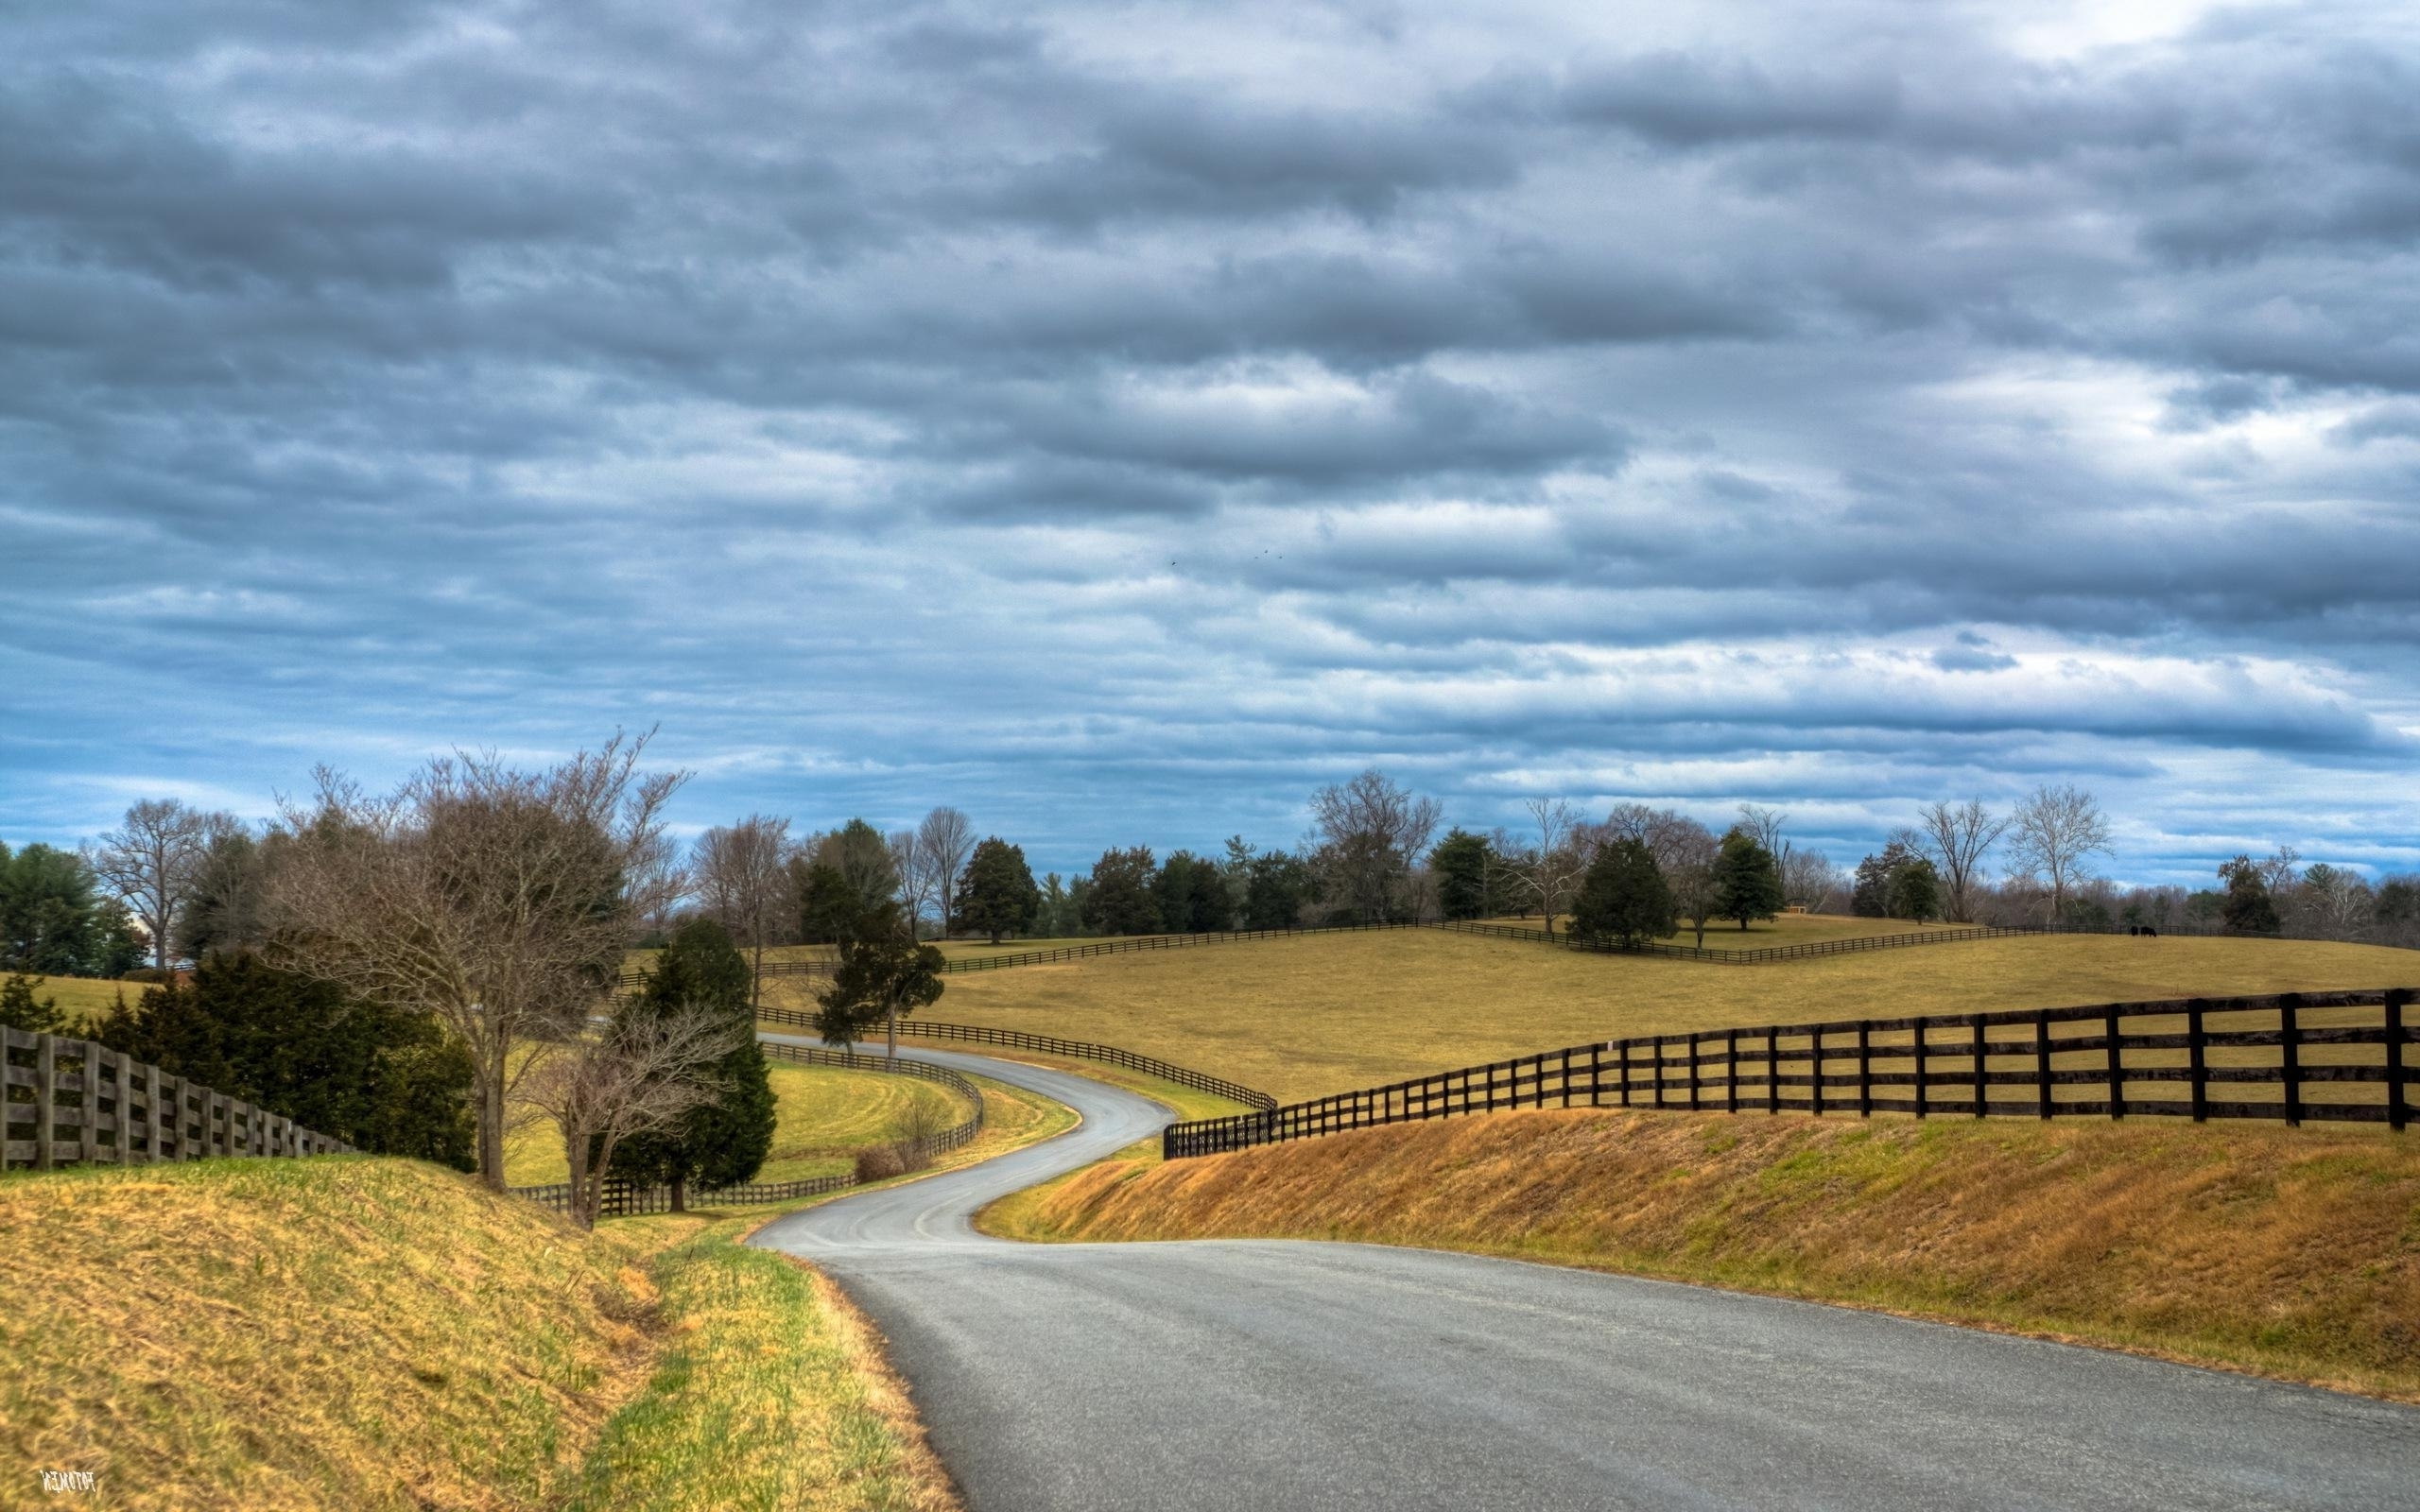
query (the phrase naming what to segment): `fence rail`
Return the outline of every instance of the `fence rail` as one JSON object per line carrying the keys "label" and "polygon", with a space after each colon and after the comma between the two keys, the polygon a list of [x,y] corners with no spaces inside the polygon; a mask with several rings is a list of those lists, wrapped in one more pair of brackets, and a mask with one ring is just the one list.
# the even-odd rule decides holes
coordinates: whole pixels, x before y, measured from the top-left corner
{"label": "fence rail", "polygon": [[354,1152],[352,1147],[276,1114],[94,1042],[0,1027],[0,1086],[5,1086],[5,1129],[0,1131],[0,1165],[45,1170],[72,1164],[131,1163],[233,1156],[286,1157]]}
{"label": "fence rail", "polygon": [[[948,1129],[897,1143],[912,1166],[921,1166],[939,1155],[971,1143],[984,1127],[984,1106],[980,1089],[966,1077],[943,1066],[760,1040],[760,1047],[769,1057],[786,1061],[914,1077],[948,1087],[969,1099],[971,1116]],[[690,1190],[689,1199],[705,1204],[752,1205],[791,1200],[845,1190],[857,1184],[854,1174],[839,1174],[786,1182],[750,1182]],[[627,1216],[671,1211],[671,1187],[664,1184],[642,1185],[609,1177],[600,1193],[599,1216]],[[568,1182],[511,1188],[513,1194],[563,1212],[571,1210],[572,1189]]]}
{"label": "fence rail", "polygon": [[[1277,1101],[1269,1094],[1241,1084],[1115,1046],[981,1026],[902,1019],[897,1027],[902,1036],[994,1045],[1112,1064],[1260,1109],[1275,1108]],[[760,1008],[757,1015],[760,1021],[813,1029],[815,1016],[794,1010]]]}
{"label": "fence rail", "polygon": [[1227,1118],[1172,1125],[1164,1133],[1164,1154],[1172,1160],[1397,1123],[1516,1108],[1609,1107],[1760,1112],[2121,1118],[2132,1116],[2383,1122],[2398,1132],[2409,1125],[2415,1057],[2411,988],[2190,999],[1720,1030],[1590,1043]]}

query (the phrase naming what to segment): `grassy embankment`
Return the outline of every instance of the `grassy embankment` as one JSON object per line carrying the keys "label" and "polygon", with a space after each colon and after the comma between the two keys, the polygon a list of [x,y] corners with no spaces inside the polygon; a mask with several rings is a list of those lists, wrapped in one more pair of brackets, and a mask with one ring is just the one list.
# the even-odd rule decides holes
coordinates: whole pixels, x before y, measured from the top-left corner
{"label": "grassy embankment", "polygon": [[1167,1165],[1109,1161],[993,1205],[981,1226],[1010,1238],[1084,1241],[1285,1236],[1422,1246],[1631,1273],[1873,1308],[2042,1335],[2420,1401],[2420,1144],[2381,1131],[2168,1123],[1883,1122],[1560,1111],[1512,1113],[1366,1131]]}
{"label": "grassy embankment", "polygon": [[[1728,1027],[2201,995],[2420,984],[2420,954],[2377,947],[2292,941],[2126,936],[2029,937],[1945,944],[1753,966],[1575,954],[1539,945],[1429,931],[1321,936],[1131,954],[954,976],[928,1017],[1110,1043],[1298,1099],[1593,1040]],[[801,983],[769,981],[767,1001],[793,1006]]]}
{"label": "grassy embankment", "polygon": [[[722,1505],[948,1506],[947,1487],[872,1358],[868,1335],[805,1272],[731,1243],[752,1219],[708,1215],[644,1220],[581,1235],[544,1211],[419,1162],[345,1157],[9,1175],[0,1189],[0,1466],[13,1481],[40,1469],[93,1471],[96,1504],[137,1507],[518,1508]],[[778,1436],[778,1452],[752,1446],[758,1430]]]}

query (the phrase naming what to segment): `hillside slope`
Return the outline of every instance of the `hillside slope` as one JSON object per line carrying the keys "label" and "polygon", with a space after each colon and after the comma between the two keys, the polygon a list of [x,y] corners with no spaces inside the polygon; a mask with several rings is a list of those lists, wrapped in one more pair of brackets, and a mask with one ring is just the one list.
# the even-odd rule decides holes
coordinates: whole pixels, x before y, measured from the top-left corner
{"label": "hillside slope", "polygon": [[1894,1122],[1561,1111],[1509,1113],[1363,1131],[1167,1165],[1112,1160],[994,1206],[982,1227],[1011,1238],[1091,1241],[1225,1237],[1290,1237],[1426,1246],[1699,1281],[2026,1331],[2420,1400],[2420,1141],[2384,1133],[2140,1123]]}
{"label": "hillside slope", "polygon": [[[2259,939],[2056,936],[1953,943],[1754,966],[1580,954],[1534,944],[1431,931],[1407,931],[1242,943],[948,976],[945,996],[922,1016],[1114,1044],[1259,1088],[1289,1101],[1595,1040],[1740,1026],[2210,995],[2420,984],[2420,953],[2372,946]],[[781,978],[782,1002],[802,990]]]}
{"label": "hillside slope", "polygon": [[507,1506],[542,1503],[566,1488],[586,1444],[651,1363],[653,1291],[629,1241],[579,1234],[533,1205],[491,1194],[464,1177],[415,1162],[353,1157],[303,1160],[244,1160],[10,1176],[0,1184],[0,1464],[95,1471],[108,1505],[279,1507]]}

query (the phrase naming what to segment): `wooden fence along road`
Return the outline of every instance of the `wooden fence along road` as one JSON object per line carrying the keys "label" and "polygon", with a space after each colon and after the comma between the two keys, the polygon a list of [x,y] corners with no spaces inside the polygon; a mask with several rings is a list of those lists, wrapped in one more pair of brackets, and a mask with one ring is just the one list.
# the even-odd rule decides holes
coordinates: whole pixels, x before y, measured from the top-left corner
{"label": "wooden fence along road", "polygon": [[2127,1116],[2382,1122],[2399,1132],[2409,1125],[2415,1059],[2411,988],[2384,988],[1929,1016],[1648,1037],[1577,1046],[1227,1118],[1172,1125],[1163,1134],[1169,1160],[1395,1123],[1519,1108],[1615,1107],[1750,1112],[2123,1118]]}
{"label": "wooden fence along road", "polygon": [[52,1169],[69,1164],[129,1163],[233,1156],[300,1156],[352,1152],[352,1147],[253,1106],[95,1043],[0,1027],[0,1085],[5,1085],[5,1134],[0,1136],[0,1162],[10,1168]]}
{"label": "wooden fence along road", "polygon": [[[1278,1107],[1273,1096],[1241,1084],[1115,1046],[978,1026],[902,1019],[897,1027],[902,1036],[986,1044],[1115,1065],[1263,1110]],[[761,1007],[757,1015],[759,1021],[814,1029],[814,1015],[792,1010]]]}
{"label": "wooden fence along road", "polygon": [[[963,1146],[978,1136],[985,1123],[980,1088],[955,1071],[922,1062],[760,1040],[760,1048],[769,1059],[909,1076],[944,1085],[969,1100],[971,1116],[951,1128],[901,1143],[911,1165],[920,1167],[937,1155]],[[692,1188],[689,1196],[696,1201],[737,1205],[782,1202],[847,1189],[856,1184],[855,1174],[838,1174],[786,1182],[751,1182],[713,1188]],[[598,1210],[603,1217],[671,1211],[671,1189],[666,1185],[637,1186],[615,1178],[605,1182]],[[513,1194],[559,1211],[569,1211],[571,1192],[568,1182],[511,1188]]]}

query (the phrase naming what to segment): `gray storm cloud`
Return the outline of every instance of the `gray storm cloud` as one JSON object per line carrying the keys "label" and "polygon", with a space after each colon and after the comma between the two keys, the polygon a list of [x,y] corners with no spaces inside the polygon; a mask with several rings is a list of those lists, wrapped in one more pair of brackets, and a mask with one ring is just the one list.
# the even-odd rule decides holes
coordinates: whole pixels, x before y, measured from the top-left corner
{"label": "gray storm cloud", "polygon": [[818,822],[955,801],[1065,868],[1110,842],[1292,838],[1305,788],[1375,760],[1444,795],[1457,819],[1495,823],[1540,782],[1584,798],[1800,803],[1845,853],[1928,798],[2084,777],[2127,818],[2132,876],[2195,871],[2217,836],[2258,831],[2381,866],[2420,862],[2420,29],[2392,6],[1829,8],[1029,7],[1013,23],[950,6],[439,7],[95,1],[0,19],[0,835],[64,840],[102,826],[130,791],[199,791],[255,809],[322,758],[378,774],[454,743],[547,750],[661,720],[666,756],[699,767],[688,819],[764,806]]}

